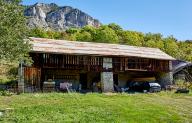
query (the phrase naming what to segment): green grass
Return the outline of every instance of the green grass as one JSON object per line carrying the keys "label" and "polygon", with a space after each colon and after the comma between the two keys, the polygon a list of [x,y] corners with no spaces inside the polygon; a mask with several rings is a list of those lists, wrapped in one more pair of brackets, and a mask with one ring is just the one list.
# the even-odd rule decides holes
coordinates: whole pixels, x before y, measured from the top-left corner
{"label": "green grass", "polygon": [[[168,122],[170,123],[175,122],[184,123],[188,123],[192,122],[192,94],[175,94],[172,92],[162,92],[157,94],[114,94],[110,95],[104,94],[66,94],[62,93],[34,94],[26,94],[10,96],[11,97],[0,96],[0,110],[5,112],[3,117],[0,117],[0,122],[10,123],[8,122],[28,123],[32,122],[43,123],[52,123],[56,122],[60,123],[67,122],[110,122],[125,123],[123,122],[136,123],[161,123]],[[8,110],[7,108],[13,108]]]}

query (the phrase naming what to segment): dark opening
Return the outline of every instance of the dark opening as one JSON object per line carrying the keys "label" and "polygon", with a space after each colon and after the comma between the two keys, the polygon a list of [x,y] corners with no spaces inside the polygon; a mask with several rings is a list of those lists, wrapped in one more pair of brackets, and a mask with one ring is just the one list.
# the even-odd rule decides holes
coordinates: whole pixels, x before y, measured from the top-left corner
{"label": "dark opening", "polygon": [[45,70],[43,68],[41,71],[41,77],[40,88],[42,91],[43,87],[43,83],[45,80]]}
{"label": "dark opening", "polygon": [[113,74],[113,78],[114,88],[115,91],[118,91],[118,74]]}
{"label": "dark opening", "polygon": [[87,74],[85,73],[81,73],[80,76],[80,80],[81,88],[84,90],[88,89],[87,88]]}
{"label": "dark opening", "polygon": [[113,77],[114,84],[118,86],[118,74],[114,74]]}

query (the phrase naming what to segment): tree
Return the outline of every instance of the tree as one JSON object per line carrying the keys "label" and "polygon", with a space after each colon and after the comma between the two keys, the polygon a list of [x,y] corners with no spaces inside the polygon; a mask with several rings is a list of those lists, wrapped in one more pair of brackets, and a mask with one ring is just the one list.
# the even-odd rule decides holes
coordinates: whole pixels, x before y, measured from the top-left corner
{"label": "tree", "polygon": [[51,32],[48,31],[48,32],[41,28],[34,28],[30,30],[29,36],[33,37],[46,38],[51,38],[52,36]]}
{"label": "tree", "polygon": [[93,40],[91,39],[93,39],[91,34],[89,32],[83,31],[81,32],[76,34],[76,40],[79,41],[84,41],[89,42]]}
{"label": "tree", "polygon": [[23,14],[23,8],[20,4],[21,1],[19,0],[0,0],[0,60],[3,61],[8,61],[15,62],[19,60],[19,59],[23,59],[26,58],[27,55],[29,50],[30,50],[30,46],[27,40],[24,39],[27,39],[27,29],[26,22],[25,18]]}
{"label": "tree", "polygon": [[156,42],[153,40],[151,39],[145,42],[145,46],[155,48],[157,47]]}
{"label": "tree", "polygon": [[181,59],[185,59],[184,60],[192,62],[192,42],[188,41],[184,41],[186,42],[179,42],[178,44],[179,48],[182,52],[182,54]]}
{"label": "tree", "polygon": [[144,38],[143,34],[138,32],[132,31],[123,31],[121,34],[121,43],[134,46],[142,46],[142,41],[143,43]]}
{"label": "tree", "polygon": [[97,28],[96,28],[92,26],[88,25],[86,26],[82,28],[81,27],[81,32],[85,31],[90,33],[91,35],[95,35],[96,33]]}
{"label": "tree", "polygon": [[[29,43],[28,42],[28,35],[27,37],[28,32],[25,18],[23,14],[23,8],[20,4],[20,0],[0,0],[0,72],[0,81],[5,82],[10,81],[10,79],[15,79],[16,76],[12,78],[10,75],[10,70],[12,74],[14,70],[12,69],[17,70],[19,60],[21,59],[23,60],[30,61],[29,56],[28,58],[28,53],[31,47]],[[16,72],[14,72],[15,74],[16,75]]]}
{"label": "tree", "polygon": [[177,40],[172,36],[170,36],[164,39],[164,48],[166,53],[178,59],[180,59],[181,55],[182,55],[179,48],[177,44]]}
{"label": "tree", "polygon": [[94,36],[95,38],[96,32],[96,28],[92,26],[88,26],[90,25],[86,26],[80,29],[79,30],[76,34],[76,40],[79,41],[85,41],[89,42],[93,41]]}
{"label": "tree", "polygon": [[156,48],[158,48],[162,50],[164,50],[164,43],[162,37],[162,35],[158,33],[156,34],[148,33],[146,34],[145,35],[143,45],[144,46]]}
{"label": "tree", "polygon": [[120,28],[122,27],[114,23],[112,23],[107,26],[115,31],[122,31],[124,29]]}
{"label": "tree", "polygon": [[80,30],[76,28],[70,28],[65,31],[69,34],[74,34],[78,32]]}
{"label": "tree", "polygon": [[104,43],[118,43],[119,41],[118,35],[115,33],[115,31],[107,26],[101,26],[101,28],[100,26],[98,30],[97,28],[96,34],[94,38],[94,41]]}

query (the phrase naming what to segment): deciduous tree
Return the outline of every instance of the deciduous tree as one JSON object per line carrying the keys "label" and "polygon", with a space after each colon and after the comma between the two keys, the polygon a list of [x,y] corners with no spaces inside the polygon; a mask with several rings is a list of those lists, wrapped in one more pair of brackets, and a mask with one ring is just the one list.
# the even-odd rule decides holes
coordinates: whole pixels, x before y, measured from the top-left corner
{"label": "deciduous tree", "polygon": [[30,46],[26,40],[24,39],[27,39],[27,30],[25,18],[23,14],[23,8],[20,4],[21,1],[19,0],[0,0],[0,59],[2,64],[2,61],[10,61],[15,62],[19,60],[20,59],[24,59],[27,55],[30,48]]}

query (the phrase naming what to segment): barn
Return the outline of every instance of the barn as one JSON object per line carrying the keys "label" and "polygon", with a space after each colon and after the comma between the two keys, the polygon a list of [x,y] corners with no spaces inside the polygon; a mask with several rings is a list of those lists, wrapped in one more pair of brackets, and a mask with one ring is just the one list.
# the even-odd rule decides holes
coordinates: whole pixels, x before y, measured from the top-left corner
{"label": "barn", "polygon": [[126,87],[129,82],[134,81],[146,81],[155,80],[159,82],[163,87],[172,83],[173,78],[172,73],[172,61],[175,59],[159,49],[155,48],[140,47],[124,45],[100,43],[86,42],[71,41],[50,39],[41,38],[37,38],[31,37],[30,41],[32,44],[32,48],[29,54],[33,61],[33,65],[19,67],[19,77],[18,87],[20,91],[26,91],[32,88],[38,90],[42,90],[46,87],[49,87],[53,89],[59,89],[63,85],[67,83],[71,85],[74,90],[94,91],[94,86],[100,83],[102,92],[110,92],[114,91],[114,85],[121,87]]}

